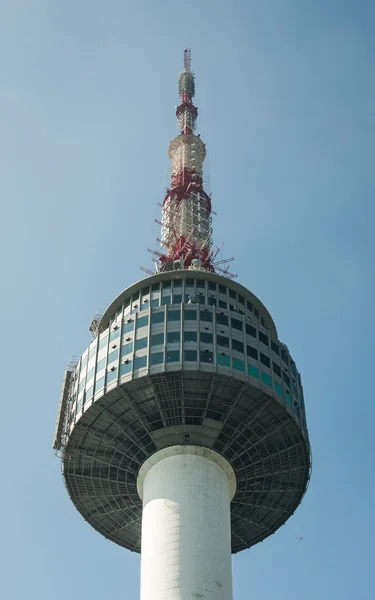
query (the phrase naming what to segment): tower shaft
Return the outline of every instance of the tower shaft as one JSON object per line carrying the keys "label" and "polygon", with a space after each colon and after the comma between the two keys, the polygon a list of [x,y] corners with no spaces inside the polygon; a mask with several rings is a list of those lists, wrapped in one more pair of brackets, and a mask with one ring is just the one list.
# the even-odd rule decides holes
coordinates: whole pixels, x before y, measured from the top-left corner
{"label": "tower shaft", "polygon": [[141,469],[138,484],[143,501],[141,567],[141,600],[186,600],[203,598],[213,600],[232,600],[230,504],[234,475],[230,466],[221,456],[211,450],[196,446],[176,446],[161,450],[151,457]]}

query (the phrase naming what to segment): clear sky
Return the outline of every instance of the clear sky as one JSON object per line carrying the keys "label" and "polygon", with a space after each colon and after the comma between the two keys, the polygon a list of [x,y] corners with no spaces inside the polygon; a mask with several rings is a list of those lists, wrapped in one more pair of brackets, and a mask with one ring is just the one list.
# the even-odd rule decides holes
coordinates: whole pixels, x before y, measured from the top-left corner
{"label": "clear sky", "polygon": [[197,81],[198,129],[208,147],[216,242],[225,241],[224,256],[234,256],[238,281],[253,291],[268,307],[302,374],[313,454],[313,476],[306,497],[294,517],[269,540],[233,558],[234,600],[286,598],[290,600],[365,600],[373,598],[374,468],[374,261],[375,3],[364,0],[153,0],[0,0],[0,69],[1,333],[1,512],[0,595],[4,600],[135,599],[139,598],[139,557],[105,540],[85,523],[69,500],[61,480],[60,465],[51,448],[63,372],[71,355],[79,355],[89,342],[88,325],[96,308],[105,308],[121,290],[142,277],[140,265],[152,264],[146,247],[155,246],[155,223],[164,191],[168,143],[177,133],[174,112],[184,47],[190,44]]}

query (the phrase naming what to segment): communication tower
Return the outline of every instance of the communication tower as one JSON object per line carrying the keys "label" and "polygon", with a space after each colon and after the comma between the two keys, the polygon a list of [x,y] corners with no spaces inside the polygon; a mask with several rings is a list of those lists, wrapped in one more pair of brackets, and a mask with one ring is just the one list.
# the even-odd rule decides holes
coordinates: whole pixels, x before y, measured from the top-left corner
{"label": "communication tower", "polygon": [[310,452],[301,377],[287,346],[278,339],[275,323],[261,300],[231,277],[225,260],[217,261],[212,238],[211,198],[204,188],[203,167],[205,145],[195,130],[198,111],[194,104],[195,82],[189,50],[185,50],[184,69],[177,82],[181,101],[176,110],[180,133],[170,144],[169,155],[172,166],[171,182],[162,205],[160,251],[153,252],[156,272],[125,289],[103,313],[96,313],[89,327],[93,340],[80,358],[70,363],[64,377],[53,447],[62,460],[63,477],[70,498],[83,517],[102,535],[127,549],[141,553],[141,600],[232,600],[231,554],[249,548],[273,534],[295,512],[306,490],[310,475]]}

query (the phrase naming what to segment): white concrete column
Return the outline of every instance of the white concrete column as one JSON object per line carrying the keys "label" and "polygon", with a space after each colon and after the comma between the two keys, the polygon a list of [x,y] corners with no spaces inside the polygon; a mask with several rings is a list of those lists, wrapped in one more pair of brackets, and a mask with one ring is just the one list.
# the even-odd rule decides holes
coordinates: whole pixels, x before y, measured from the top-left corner
{"label": "white concrete column", "polygon": [[233,469],[224,458],[212,450],[196,446],[173,446],[161,450],[150,457],[142,466],[137,481],[138,492],[143,501],[141,561],[141,600],[232,600],[231,547],[230,502],[235,492],[236,483]]}

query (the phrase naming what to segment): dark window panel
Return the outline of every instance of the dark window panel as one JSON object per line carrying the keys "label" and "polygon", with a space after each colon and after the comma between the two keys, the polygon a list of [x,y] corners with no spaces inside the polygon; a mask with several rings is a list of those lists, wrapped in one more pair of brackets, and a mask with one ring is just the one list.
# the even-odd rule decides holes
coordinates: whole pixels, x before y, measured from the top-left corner
{"label": "dark window panel", "polygon": [[251,346],[247,345],[247,353],[248,357],[250,357],[256,360],[258,360],[258,352],[256,349]]}
{"label": "dark window panel", "polygon": [[265,366],[270,367],[270,360],[267,356],[262,353],[260,353],[260,362],[265,365]]}

